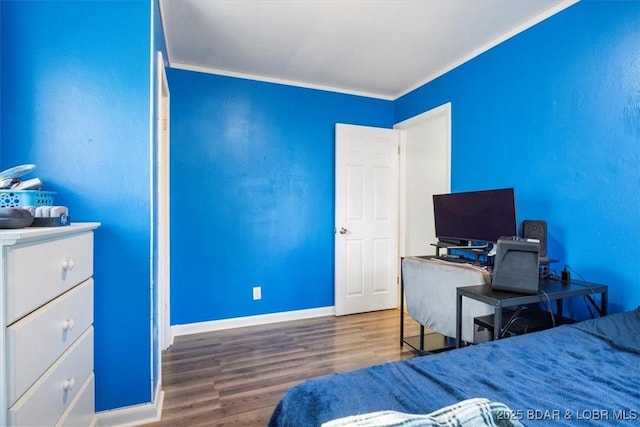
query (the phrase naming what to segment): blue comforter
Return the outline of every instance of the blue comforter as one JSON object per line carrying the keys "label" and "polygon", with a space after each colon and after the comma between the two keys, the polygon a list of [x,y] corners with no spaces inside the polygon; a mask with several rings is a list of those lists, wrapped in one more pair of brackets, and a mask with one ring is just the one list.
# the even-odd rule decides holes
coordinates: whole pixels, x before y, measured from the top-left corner
{"label": "blue comforter", "polygon": [[469,398],[485,398],[506,404],[512,411],[512,416],[526,425],[571,425],[581,424],[632,425],[640,424],[640,308],[630,312],[616,314],[544,331],[468,347],[444,353],[384,364],[307,381],[289,390],[276,407],[269,423],[269,427],[286,427],[319,426],[324,422],[351,415],[387,410],[418,414],[424,414]]}

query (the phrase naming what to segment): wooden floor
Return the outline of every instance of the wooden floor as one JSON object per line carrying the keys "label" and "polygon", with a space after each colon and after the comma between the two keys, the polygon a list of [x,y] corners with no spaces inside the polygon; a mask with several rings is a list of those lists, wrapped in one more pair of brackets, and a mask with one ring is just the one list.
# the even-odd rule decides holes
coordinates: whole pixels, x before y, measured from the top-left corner
{"label": "wooden floor", "polygon": [[[400,349],[398,309],[338,317],[332,316],[176,337],[173,345],[163,353],[163,387],[165,398],[161,421],[146,426],[252,426],[266,426],[274,407],[288,389],[306,379],[416,356],[407,345]],[[416,334],[419,328],[412,320],[405,320],[406,334]]]}

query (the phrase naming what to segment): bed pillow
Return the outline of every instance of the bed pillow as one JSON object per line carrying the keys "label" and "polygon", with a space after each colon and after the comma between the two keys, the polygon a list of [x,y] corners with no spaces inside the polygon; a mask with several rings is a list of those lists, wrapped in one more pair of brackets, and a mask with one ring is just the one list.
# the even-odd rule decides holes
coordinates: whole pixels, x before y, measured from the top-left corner
{"label": "bed pillow", "polygon": [[473,398],[445,407],[426,415],[416,414],[410,414],[394,411],[382,411],[346,417],[323,423],[321,427],[436,427],[455,427],[459,426],[470,427],[483,427],[487,426],[498,427],[522,427],[523,425],[513,416],[514,412],[502,403],[492,401],[482,398]]}

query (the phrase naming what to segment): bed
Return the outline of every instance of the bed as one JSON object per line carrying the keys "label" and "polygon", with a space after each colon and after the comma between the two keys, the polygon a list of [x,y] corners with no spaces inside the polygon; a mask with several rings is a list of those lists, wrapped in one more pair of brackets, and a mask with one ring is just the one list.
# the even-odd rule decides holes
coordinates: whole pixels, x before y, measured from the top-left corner
{"label": "bed", "polygon": [[[504,404],[509,410],[510,417],[526,425],[576,425],[576,420],[583,424],[629,425],[640,420],[640,307],[628,312],[615,314],[543,331],[466,347],[443,353],[383,364],[306,381],[290,389],[276,406],[269,422],[269,427],[319,426],[330,421],[336,422],[346,417],[390,411],[406,414],[427,414],[468,399],[479,398]],[[334,425],[375,425],[379,424],[352,424],[339,422]]]}

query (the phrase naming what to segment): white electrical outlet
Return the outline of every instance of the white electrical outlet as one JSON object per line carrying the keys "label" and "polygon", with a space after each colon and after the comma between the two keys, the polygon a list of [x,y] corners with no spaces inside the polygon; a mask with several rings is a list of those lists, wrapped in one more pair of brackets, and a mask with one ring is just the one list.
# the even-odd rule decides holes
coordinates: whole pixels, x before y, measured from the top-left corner
{"label": "white electrical outlet", "polygon": [[255,286],[257,287],[253,287],[253,300],[261,300],[261,287],[259,286]]}

